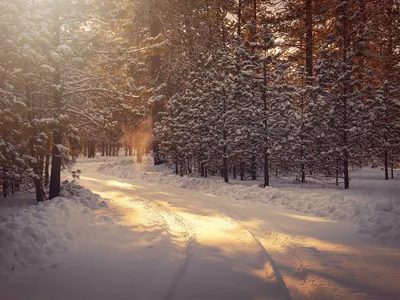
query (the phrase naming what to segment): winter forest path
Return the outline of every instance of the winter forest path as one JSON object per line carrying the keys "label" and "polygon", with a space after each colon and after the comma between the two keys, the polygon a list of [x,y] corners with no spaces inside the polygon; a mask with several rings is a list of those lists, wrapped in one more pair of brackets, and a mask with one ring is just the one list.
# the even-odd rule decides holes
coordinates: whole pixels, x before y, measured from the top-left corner
{"label": "winter forest path", "polygon": [[86,163],[79,167],[83,172],[80,183],[94,192],[109,200],[109,208],[97,212],[97,224],[75,242],[75,250],[65,256],[63,262],[47,270],[33,271],[12,279],[4,288],[5,299],[39,299],[188,299],[396,299],[400,299],[400,287],[397,282],[400,275],[400,251],[381,246],[371,237],[359,235],[355,225],[291,213],[276,206],[218,197],[191,190],[117,178],[96,173],[99,163]]}

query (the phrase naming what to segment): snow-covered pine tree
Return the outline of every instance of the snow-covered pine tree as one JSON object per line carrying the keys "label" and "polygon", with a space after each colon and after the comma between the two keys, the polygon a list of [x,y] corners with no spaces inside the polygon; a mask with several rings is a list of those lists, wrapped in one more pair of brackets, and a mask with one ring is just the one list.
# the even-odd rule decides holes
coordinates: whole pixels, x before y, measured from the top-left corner
{"label": "snow-covered pine tree", "polygon": [[[371,51],[381,54],[379,56],[371,55],[370,63],[375,70],[373,78],[373,81],[379,83],[374,96],[368,99],[369,110],[372,117],[372,123],[370,135],[370,143],[375,157],[384,165],[384,175],[386,180],[393,176],[393,166],[395,161],[399,159],[398,155],[400,142],[400,105],[399,66],[400,60],[397,50],[400,44],[400,27],[399,2],[395,0],[391,0],[377,4],[381,14],[370,14],[371,22],[373,26],[371,30],[371,35],[373,38],[368,45]],[[377,10],[376,6],[368,5],[366,11]]]}
{"label": "snow-covered pine tree", "polygon": [[[2,77],[2,84],[1,91],[6,98],[17,101],[25,106],[25,110],[18,112],[19,126],[18,133],[25,138],[18,151],[20,157],[17,166],[24,166],[25,172],[20,173],[27,175],[33,180],[36,190],[36,197],[38,202],[44,200],[43,179],[44,158],[48,155],[47,146],[49,138],[50,124],[46,120],[47,114],[42,109],[48,106],[48,98],[42,89],[47,85],[49,77],[49,68],[46,63],[45,50],[49,48],[49,33],[45,25],[42,21],[42,11],[37,3],[29,1],[23,4],[17,2],[13,3],[2,3],[5,9],[2,16],[6,22],[1,22],[4,26],[2,30],[6,44],[1,61],[5,72]],[[13,65],[12,73],[6,71],[10,61]]]}
{"label": "snow-covered pine tree", "polygon": [[363,146],[365,131],[362,123],[365,107],[361,93],[356,88],[356,73],[357,67],[356,58],[362,48],[358,46],[357,31],[361,27],[357,17],[359,13],[359,7],[356,0],[352,1],[338,1],[336,8],[335,27],[335,31],[329,38],[322,53],[322,58],[319,65],[319,81],[321,89],[321,98],[328,102],[330,107],[329,114],[324,116],[328,121],[330,130],[329,139],[325,141],[331,143],[331,147],[337,160],[342,165],[341,172],[343,175],[345,189],[348,189],[350,185],[350,177],[349,172],[351,166],[357,166],[360,164],[359,157],[360,152]]}
{"label": "snow-covered pine tree", "polygon": [[[53,104],[53,117],[57,120],[65,116],[69,119],[72,126],[79,122],[85,121],[94,126],[102,126],[91,115],[102,114],[95,104],[103,102],[104,98],[121,100],[132,99],[137,99],[136,95],[117,90],[119,82],[114,76],[109,76],[104,70],[105,55],[110,51],[110,45],[115,36],[101,36],[102,32],[100,27],[96,26],[98,20],[102,17],[99,13],[102,3],[95,1],[66,2],[59,0],[52,0],[49,8],[52,14],[45,14],[53,16],[50,20],[46,19],[51,29],[52,37],[52,48],[48,51],[53,71],[53,81],[48,92],[52,94]],[[60,191],[60,172],[62,165],[61,157],[67,158],[66,148],[61,145],[66,141],[65,128],[59,127],[53,131],[53,148],[51,177],[49,197],[52,198],[58,196]],[[114,101],[118,105],[121,101]],[[75,133],[77,128],[72,128]],[[112,60],[110,64],[116,64]]]}
{"label": "snow-covered pine tree", "polygon": [[314,67],[317,56],[322,47],[324,38],[328,33],[332,3],[325,0],[320,1],[308,0],[297,1],[289,0],[283,0],[275,7],[275,11],[270,18],[270,27],[272,32],[279,39],[279,46],[282,52],[282,56],[287,58],[291,63],[287,77],[285,82],[298,87],[296,92],[292,98],[295,111],[295,118],[294,135],[291,136],[291,147],[292,151],[290,160],[298,166],[293,171],[299,175],[301,182],[306,181],[306,176],[317,171],[320,164],[317,153],[315,152],[316,136],[313,132],[314,125],[312,107],[316,100]]}

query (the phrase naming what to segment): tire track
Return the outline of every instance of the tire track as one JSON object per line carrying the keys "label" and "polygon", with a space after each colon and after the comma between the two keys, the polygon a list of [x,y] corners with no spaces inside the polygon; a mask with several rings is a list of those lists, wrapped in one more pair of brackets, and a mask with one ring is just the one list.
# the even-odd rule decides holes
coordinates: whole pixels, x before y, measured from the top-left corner
{"label": "tire track", "polygon": [[[314,255],[314,251],[310,248],[307,248],[297,245],[296,238],[286,236],[280,231],[275,229],[267,228],[259,222],[254,222],[258,224],[258,228],[265,233],[268,241],[270,243],[276,247],[280,247],[286,254],[285,263],[290,265],[295,271],[295,277],[300,279],[300,286],[306,288],[309,298],[314,300],[331,299],[336,296],[337,287],[338,286],[330,282],[322,282],[319,277],[310,273],[309,270],[317,269],[320,258]],[[235,214],[242,219],[246,219],[246,217],[230,210],[226,208],[230,213]],[[280,274],[280,275],[284,283],[284,275]],[[297,287],[293,288],[297,291]],[[275,267],[279,270],[278,266]]]}
{"label": "tire track", "polygon": [[[291,299],[291,295],[289,289],[288,289],[281,273],[278,266],[272,257],[267,250],[253,232],[243,224],[236,219],[245,217],[225,207],[223,208],[219,206],[215,203],[211,203],[200,198],[196,197],[195,199],[204,204],[211,207],[218,212],[220,218],[238,227],[248,235],[248,240],[252,241],[258,250],[261,260],[266,259],[271,266],[276,278],[278,286],[284,291],[282,299]],[[265,280],[269,280],[268,272],[264,270],[265,272]],[[227,210],[232,217],[223,212],[223,210]]]}
{"label": "tire track", "polygon": [[[269,243],[270,243],[276,247],[280,247],[282,252],[286,252],[285,263],[290,265],[293,269],[295,273],[295,277],[300,279],[300,287],[306,290],[309,299],[317,300],[328,299],[343,299],[343,295],[338,294],[339,289],[337,285],[327,280],[323,280],[318,276],[310,273],[310,270],[315,270],[320,269],[323,273],[323,267],[321,263],[321,258],[317,249],[313,247],[305,247],[300,245],[296,237],[288,237],[280,231],[275,229],[267,228],[259,222],[255,221],[260,231],[264,232]],[[242,215],[227,208],[223,208],[242,219],[246,219],[251,220]],[[298,292],[297,286],[292,287]],[[281,274],[283,280],[283,275]]]}
{"label": "tire track", "polygon": [[[226,214],[221,212],[221,216],[227,221],[235,224],[247,233],[258,249],[261,259],[265,258],[271,266],[274,274],[276,278],[278,284],[283,291],[284,291],[282,299],[291,299],[291,295],[289,289],[288,289],[281,273],[278,266],[272,257],[267,250],[253,232],[239,221],[231,217]],[[271,278],[268,276],[268,272],[265,271],[265,279],[267,280]],[[237,213],[230,211],[230,213],[235,214],[239,216]],[[216,205],[215,207],[219,209]]]}
{"label": "tire track", "polygon": [[[271,267],[280,291],[282,292],[282,296],[278,299],[291,299],[290,292],[287,287],[278,266],[267,250],[253,232],[239,221],[223,212],[221,208],[199,198],[195,199],[205,205],[212,208],[217,213],[213,216],[221,219],[239,229],[242,232],[237,234],[239,240],[243,240],[243,236],[245,236],[244,241],[253,245],[259,256],[259,258],[263,263],[268,262]],[[178,224],[185,229],[185,234],[184,234],[186,247],[185,252],[185,258],[168,291],[164,298],[166,300],[173,299],[175,291],[186,272],[191,258],[193,254],[192,246],[194,241],[196,240],[196,235],[192,224],[186,219],[160,203],[147,198],[147,205],[154,208],[155,211],[163,217],[166,223],[170,222],[166,220],[165,215],[174,222]],[[264,278],[267,282],[271,279],[270,272],[264,269]],[[232,214],[236,214],[237,217],[241,217],[237,214],[231,211]]]}
{"label": "tire track", "polygon": [[173,223],[182,229],[182,232],[179,232],[180,238],[182,239],[185,246],[184,253],[184,257],[183,261],[180,266],[178,271],[173,278],[172,282],[169,287],[168,290],[163,299],[168,300],[173,298],[175,291],[179,284],[181,280],[185,275],[191,257],[193,252],[192,249],[193,240],[195,239],[195,234],[192,225],[185,219],[163,205],[150,199],[146,199],[145,205],[150,209],[154,211],[163,221],[165,225],[165,229],[171,238],[173,239],[173,235],[178,232],[171,233],[171,223]]}

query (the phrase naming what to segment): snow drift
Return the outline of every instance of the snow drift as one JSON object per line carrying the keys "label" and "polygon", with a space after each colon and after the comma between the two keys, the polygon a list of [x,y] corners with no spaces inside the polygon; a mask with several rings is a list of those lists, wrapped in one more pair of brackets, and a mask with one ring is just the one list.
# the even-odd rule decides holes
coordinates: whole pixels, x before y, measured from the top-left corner
{"label": "snow drift", "polygon": [[105,206],[104,202],[101,202],[99,196],[73,182],[62,184],[62,189],[61,196],[52,200],[36,205],[30,207],[10,216],[0,216],[0,279],[4,279],[12,273],[24,268],[35,267],[50,267],[55,254],[61,254],[71,246],[70,241],[77,235],[78,235],[95,219],[93,209]]}
{"label": "snow drift", "polygon": [[318,191],[312,192],[291,191],[277,188],[261,188],[256,185],[250,187],[238,184],[226,184],[219,180],[190,177],[182,177],[172,174],[171,170],[167,170],[165,166],[150,167],[146,170],[143,170],[143,166],[133,167],[133,161],[128,159],[121,160],[102,164],[98,170],[99,172],[126,179],[137,179],[152,183],[171,185],[177,187],[198,190],[212,195],[229,197],[238,200],[259,202],[283,205],[287,209],[302,213],[320,217],[326,217],[335,220],[352,220],[360,225],[359,233],[368,234],[380,239],[388,244],[400,246],[400,208],[395,208],[390,201],[384,200],[373,202],[365,199],[365,201],[355,200],[340,193],[331,193],[327,194]]}

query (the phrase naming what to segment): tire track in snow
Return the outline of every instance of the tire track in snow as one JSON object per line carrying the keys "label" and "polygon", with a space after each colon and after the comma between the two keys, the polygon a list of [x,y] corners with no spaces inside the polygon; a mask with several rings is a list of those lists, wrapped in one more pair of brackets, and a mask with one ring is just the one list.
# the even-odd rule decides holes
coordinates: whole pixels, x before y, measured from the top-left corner
{"label": "tire track in snow", "polygon": [[[184,277],[192,251],[192,247],[191,247],[194,236],[193,230],[191,224],[186,221],[185,219],[163,205],[149,198],[139,195],[132,198],[133,205],[141,205],[146,212],[146,217],[149,223],[165,231],[166,237],[172,245],[185,245],[183,250],[184,256],[177,273],[170,276],[173,278],[172,282],[168,284],[167,291],[164,295],[153,295],[150,299],[163,299],[168,300],[172,298],[174,294],[174,292],[180,281]],[[117,213],[117,209],[110,207],[108,209],[114,212],[115,217],[118,218]],[[121,193],[125,193],[124,189],[113,188]],[[113,200],[114,205],[118,203]],[[162,267],[158,264],[157,264],[158,268]]]}
{"label": "tire track in snow", "polygon": [[320,261],[320,257],[316,257],[312,248],[306,248],[299,246],[295,247],[291,246],[296,239],[292,237],[288,238],[281,238],[285,236],[279,230],[268,228],[256,221],[228,208],[225,206],[220,206],[215,203],[206,202],[220,210],[224,210],[234,218],[228,217],[238,223],[251,234],[253,238],[259,246],[266,254],[266,256],[270,262],[281,286],[287,291],[289,299],[291,298],[290,292],[286,285],[284,278],[280,271],[278,266],[275,261],[253,232],[237,219],[246,219],[250,221],[255,221],[262,232],[267,233],[269,242],[275,246],[282,247],[287,253],[286,259],[296,270],[296,275],[301,278],[301,286],[306,286],[309,297],[314,300],[330,299],[334,296],[338,297],[335,299],[341,299],[337,292],[339,288],[334,283],[322,280],[317,276],[310,273],[308,270],[315,269]]}
{"label": "tire track in snow", "polygon": [[[225,221],[238,229],[237,240],[253,245],[253,249],[257,252],[262,263],[263,268],[267,261],[271,267],[278,286],[283,295],[278,299],[291,299],[291,295],[285,283],[278,267],[271,256],[253,232],[239,221],[221,211],[221,208],[208,202],[196,197],[196,200],[207,206],[212,208],[216,213],[212,216]],[[178,224],[187,231],[184,236],[186,245],[185,254],[185,258],[177,274],[176,274],[168,291],[164,298],[166,300],[173,299],[175,291],[186,272],[193,252],[192,247],[193,243],[196,239],[196,235],[192,224],[186,219],[160,203],[147,198],[147,204],[155,210],[164,219],[166,223],[170,223],[169,219]],[[264,269],[264,279],[267,281],[271,280],[271,274],[268,270]]]}
{"label": "tire track in snow", "polygon": [[[274,274],[276,278],[277,282],[280,287],[284,292],[284,299],[291,299],[291,294],[287,287],[279,268],[272,257],[267,250],[253,232],[239,221],[235,218],[233,218],[221,212],[221,216],[226,220],[237,225],[249,235],[251,239],[259,250],[260,257],[261,259],[265,258],[271,266]],[[268,272],[264,270],[265,278],[266,280],[270,279]],[[238,215],[237,213],[231,211],[230,213]]]}
{"label": "tire track in snow", "polygon": [[315,300],[328,299],[338,299],[337,291],[340,289],[334,283],[322,280],[321,278],[313,274],[311,274],[309,270],[316,270],[319,266],[319,258],[314,255],[313,250],[309,248],[288,246],[287,251],[290,258],[294,265],[296,274],[301,278],[301,286],[306,287],[307,292],[311,299]]}
{"label": "tire track in snow", "polygon": [[168,224],[165,228],[170,237],[173,237],[173,233],[171,233],[171,228],[170,224],[172,222],[181,227],[182,231],[180,234],[185,246],[185,250],[184,251],[185,255],[178,271],[173,278],[172,282],[164,298],[166,300],[172,299],[175,291],[181,280],[184,276],[186,272],[192,252],[192,243],[195,238],[195,234],[191,224],[185,219],[163,205],[150,199],[146,199],[145,205],[150,209],[151,209],[162,218],[165,224]]}
{"label": "tire track in snow", "polygon": [[[258,228],[264,233],[268,243],[280,248],[282,252],[285,252],[284,264],[292,267],[294,271],[294,274],[284,274],[286,275],[290,275],[300,279],[300,284],[291,283],[291,287],[295,292],[299,292],[297,287],[301,287],[303,291],[306,290],[307,294],[307,299],[319,300],[326,299],[344,299],[349,297],[349,295],[345,296],[340,291],[339,287],[331,281],[321,279],[321,277],[311,273],[310,270],[315,270],[319,269],[323,273],[325,270],[324,266],[326,262],[321,262],[322,258],[319,250],[313,246],[307,247],[301,245],[296,237],[288,237],[279,230],[266,227],[256,220],[247,218],[250,221],[255,221],[252,223],[257,223]],[[247,219],[246,217],[227,208],[223,208],[232,213],[243,219]],[[293,281],[289,277],[288,281]],[[282,275],[282,281],[285,276]]]}
{"label": "tire track in snow", "polygon": [[[195,199],[209,206],[218,211],[218,215],[223,219],[231,224],[235,225],[241,229],[247,234],[249,238],[254,244],[258,250],[260,255],[260,259],[266,259],[271,266],[276,279],[279,286],[284,292],[283,299],[291,299],[291,295],[289,290],[287,287],[279,268],[274,260],[267,250],[253,232],[243,224],[236,218],[244,218],[241,215],[225,207],[218,206],[215,202],[211,203],[200,198],[196,197]],[[268,271],[264,270],[265,278],[267,280],[269,280]],[[222,211],[227,210],[232,217]]]}
{"label": "tire track in snow", "polygon": [[[286,280],[294,298],[319,300],[342,299],[357,299],[361,300],[372,299],[398,299],[393,293],[380,290],[372,285],[371,287],[357,288],[358,279],[362,276],[370,277],[372,283],[375,278],[379,278],[379,274],[371,269],[370,265],[367,261],[359,258],[357,253],[351,251],[347,252],[338,246],[327,251],[327,247],[301,237],[287,235],[278,230],[264,225],[260,222],[235,212],[231,212],[243,220],[247,220],[256,225],[260,230],[252,229],[264,234],[263,237],[264,244],[270,244],[279,248],[279,254],[276,259],[279,263],[289,267],[283,274],[283,278]],[[231,210],[222,206],[221,210],[226,209],[227,213]],[[348,285],[348,280],[355,282]],[[355,288],[351,286],[355,283]]]}
{"label": "tire track in snow", "polygon": [[[282,250],[286,252],[285,263],[289,263],[295,270],[296,277],[301,278],[300,286],[307,287],[307,291],[309,298],[315,300],[328,299],[332,299],[333,296],[337,296],[337,285],[330,282],[324,282],[317,276],[310,273],[309,270],[314,269],[318,266],[320,258],[315,256],[314,249],[316,248],[308,248],[297,245],[297,247],[291,246],[296,243],[296,238],[286,236],[280,231],[276,229],[267,228],[259,222],[250,218],[249,221],[254,221],[254,223],[258,223],[258,228],[266,234],[269,243],[275,246],[282,248]],[[223,208],[242,219],[246,219],[246,217],[227,208]],[[287,288],[283,276],[279,271],[279,267],[274,263],[285,286]],[[293,288],[298,292],[297,287]],[[257,238],[263,248],[265,248]],[[334,298],[338,300],[342,298]]]}

